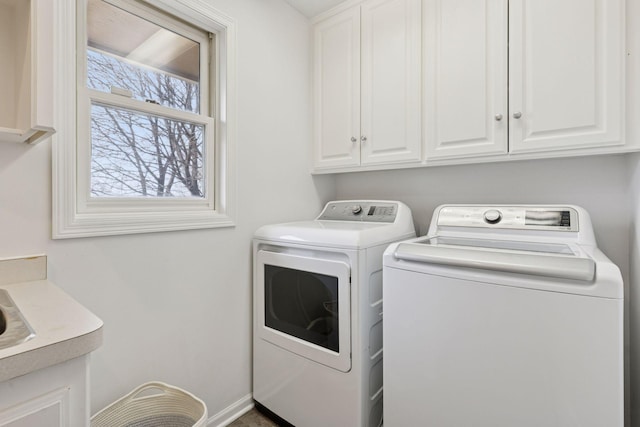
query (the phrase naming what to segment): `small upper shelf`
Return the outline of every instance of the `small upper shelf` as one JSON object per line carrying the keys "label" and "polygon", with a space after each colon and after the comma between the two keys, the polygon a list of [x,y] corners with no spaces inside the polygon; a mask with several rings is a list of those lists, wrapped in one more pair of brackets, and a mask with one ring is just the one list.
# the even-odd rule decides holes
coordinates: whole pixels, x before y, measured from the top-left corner
{"label": "small upper shelf", "polygon": [[53,48],[53,2],[49,0],[0,0],[0,65],[0,138],[0,142],[16,142],[37,143],[54,133],[53,120],[53,79],[52,70]]}

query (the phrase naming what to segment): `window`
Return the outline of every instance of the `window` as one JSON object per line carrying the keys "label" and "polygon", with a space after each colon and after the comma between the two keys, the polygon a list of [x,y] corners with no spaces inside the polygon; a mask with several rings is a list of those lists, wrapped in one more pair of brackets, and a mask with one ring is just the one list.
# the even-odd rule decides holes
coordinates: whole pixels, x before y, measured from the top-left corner
{"label": "window", "polygon": [[[195,0],[170,1],[106,0],[77,0],[74,12],[72,2],[57,0],[57,20],[65,30],[59,40],[56,67],[58,81],[56,97],[60,102],[56,117],[57,134],[54,138],[54,238],[77,237],[227,226],[233,225],[234,81],[234,24],[229,18]],[[76,22],[68,22],[70,17],[76,16]]]}

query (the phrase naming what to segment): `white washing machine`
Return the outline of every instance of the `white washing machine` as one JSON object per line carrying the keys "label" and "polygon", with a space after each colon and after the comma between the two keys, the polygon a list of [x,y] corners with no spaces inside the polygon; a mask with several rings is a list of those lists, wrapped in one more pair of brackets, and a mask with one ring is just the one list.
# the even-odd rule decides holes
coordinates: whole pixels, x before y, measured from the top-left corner
{"label": "white washing machine", "polygon": [[255,233],[253,245],[254,273],[254,339],[253,378],[254,398],[261,409],[266,409],[297,427],[378,427],[382,419],[382,254],[391,242],[416,237],[410,209],[402,203],[390,201],[330,201],[316,220],[264,226]]}
{"label": "white washing machine", "polygon": [[427,236],[389,246],[384,256],[384,344],[385,424],[391,427],[417,426],[458,427],[614,427],[623,425],[623,285],[619,269],[597,248],[590,218],[586,211],[576,206],[454,206],[437,207]]}

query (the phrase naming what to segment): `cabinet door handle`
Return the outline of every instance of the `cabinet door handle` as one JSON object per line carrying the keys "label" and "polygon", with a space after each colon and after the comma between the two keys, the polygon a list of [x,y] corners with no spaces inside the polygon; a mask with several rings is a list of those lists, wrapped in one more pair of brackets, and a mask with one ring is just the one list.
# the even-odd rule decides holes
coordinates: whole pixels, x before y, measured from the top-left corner
{"label": "cabinet door handle", "polygon": [[356,137],[351,137],[351,142],[354,143],[357,141]]}
{"label": "cabinet door handle", "polygon": [[365,136],[361,136],[361,140],[362,142],[366,142],[367,141],[367,137]]}
{"label": "cabinet door handle", "polygon": [[513,118],[518,119],[520,119],[522,117],[522,113],[518,111],[513,114]]}
{"label": "cabinet door handle", "polygon": [[495,116],[495,120],[497,121],[501,121],[503,119],[503,115],[501,114],[496,114]]}

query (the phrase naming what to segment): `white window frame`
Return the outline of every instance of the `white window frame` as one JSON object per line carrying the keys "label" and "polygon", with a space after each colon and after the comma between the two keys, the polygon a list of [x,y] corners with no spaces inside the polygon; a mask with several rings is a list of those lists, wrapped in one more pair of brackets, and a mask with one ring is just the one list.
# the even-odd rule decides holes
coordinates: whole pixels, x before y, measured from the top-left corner
{"label": "white window frame", "polygon": [[[215,35],[212,63],[217,65],[211,84],[214,94],[208,109],[213,117],[213,123],[201,122],[214,130],[213,152],[205,160],[206,175],[213,178],[205,183],[205,198],[92,198],[89,193],[90,145],[88,129],[90,123],[79,123],[78,109],[89,109],[90,98],[108,103],[112,95],[86,89],[86,77],[78,72],[77,61],[84,61],[86,56],[86,25],[76,25],[76,17],[79,11],[75,0],[55,0],[54,14],[56,33],[54,62],[56,107],[55,124],[57,132],[52,139],[53,187],[53,221],[52,234],[54,239],[154,232],[235,226],[235,216],[236,64],[236,25],[234,20],[216,10],[202,0],[144,0],[151,6]],[[116,106],[124,106],[132,100],[119,99]],[[159,115],[167,117],[166,109],[158,107]],[[177,110],[170,118],[179,119],[182,113]],[[166,27],[166,23],[158,21],[160,25]],[[192,115],[188,120],[194,122]]]}

